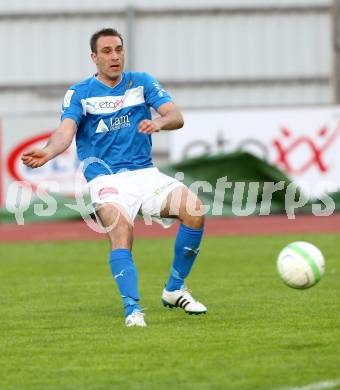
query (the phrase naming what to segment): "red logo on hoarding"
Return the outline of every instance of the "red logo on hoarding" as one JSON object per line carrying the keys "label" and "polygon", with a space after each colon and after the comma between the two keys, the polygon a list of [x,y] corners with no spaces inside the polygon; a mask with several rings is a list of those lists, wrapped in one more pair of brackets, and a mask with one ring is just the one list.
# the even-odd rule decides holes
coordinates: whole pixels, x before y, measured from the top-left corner
{"label": "red logo on hoarding", "polygon": [[[324,158],[325,153],[329,147],[333,144],[340,134],[340,125],[338,125],[331,134],[326,125],[320,129],[317,134],[319,138],[323,140],[323,145],[318,145],[312,137],[304,135],[296,138],[292,140],[293,135],[291,131],[286,127],[281,128],[281,132],[284,138],[291,140],[290,144],[286,148],[278,138],[274,139],[273,144],[278,153],[276,164],[282,167],[287,173],[294,174],[302,174],[312,167],[316,167],[320,172],[325,173],[329,170],[329,166],[326,165]],[[292,167],[293,164],[290,158],[301,146],[309,148],[310,154],[307,160],[298,167]]]}
{"label": "red logo on hoarding", "polygon": [[[27,167],[22,163],[21,158],[22,153],[31,149],[43,147],[46,142],[52,133],[51,132],[47,132],[23,141],[11,150],[7,159],[7,170],[12,179],[16,181],[24,181],[29,183],[34,191],[40,185],[44,185],[44,183],[51,182],[57,183],[60,193],[67,195],[74,195],[75,187],[76,178],[79,166],[79,162],[74,149],[74,144],[60,155],[48,162],[38,169],[34,169]],[[82,176],[82,183],[85,180]]]}
{"label": "red logo on hoarding", "polygon": [[24,151],[34,144],[48,139],[52,133],[53,132],[49,132],[37,136],[30,139],[20,144],[14,149],[13,149],[8,158],[7,162],[7,166],[9,174],[17,181],[20,181],[25,180],[18,174],[17,169],[17,164],[16,166],[17,161],[21,156]]}

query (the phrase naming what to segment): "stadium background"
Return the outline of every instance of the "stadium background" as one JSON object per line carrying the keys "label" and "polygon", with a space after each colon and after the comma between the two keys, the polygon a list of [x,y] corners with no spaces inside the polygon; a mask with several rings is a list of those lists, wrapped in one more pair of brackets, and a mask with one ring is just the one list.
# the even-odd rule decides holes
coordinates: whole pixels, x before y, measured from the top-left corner
{"label": "stadium background", "polygon": [[[73,149],[41,174],[24,171],[18,158],[25,147],[44,142],[48,133],[58,124],[61,101],[68,86],[94,72],[89,56],[88,39],[93,32],[104,26],[114,26],[124,35],[127,48],[127,69],[150,72],[162,82],[184,113],[187,122],[185,130],[174,136],[164,132],[154,137],[154,159],[173,173],[179,168],[194,180],[233,174],[235,179],[292,178],[283,165],[261,160],[245,152],[262,151],[279,136],[308,140],[288,162],[299,168],[310,161],[306,170],[312,186],[320,179],[333,177],[339,189],[339,140],[337,136],[340,98],[339,75],[339,0],[231,0],[219,1],[179,0],[165,1],[14,0],[0,3],[0,42],[2,50],[0,65],[0,270],[0,388],[8,390],[103,389],[155,389],[304,390],[335,389],[340,387],[339,249],[340,214],[315,218],[307,205],[296,219],[290,221],[285,215],[239,218],[209,218],[198,264],[189,279],[189,286],[208,307],[209,313],[204,317],[187,318],[182,312],[164,310],[158,299],[170,265],[175,228],[168,230],[136,223],[134,253],[148,326],[145,332],[135,328],[129,334],[123,324],[119,298],[106,262],[108,248],[104,236],[93,232],[81,221],[44,223],[49,217],[36,218],[31,208],[25,213],[25,226],[18,226],[5,208],[8,186],[19,178],[36,184],[43,179],[57,180],[68,194],[75,164]],[[299,240],[312,242],[322,250],[326,259],[326,274],[318,285],[306,291],[289,290],[278,278],[275,257],[286,243]],[[181,161],[185,148],[194,143],[197,147],[189,160]],[[247,148],[237,148],[244,139],[252,139]],[[69,219],[69,211],[51,218]],[[332,139],[331,146],[323,150],[324,139]],[[222,128],[220,123],[234,123],[233,127]],[[320,168],[324,163],[328,169],[329,176]],[[278,192],[277,210],[282,211]]]}
{"label": "stadium background", "polygon": [[[26,180],[36,185],[43,180],[58,180],[62,194],[72,193],[76,160],[74,149],[39,171],[32,172],[21,165],[19,157],[24,148],[44,143],[48,132],[57,126],[62,98],[69,86],[93,73],[95,68],[89,58],[88,40],[91,33],[101,26],[114,26],[124,35],[127,48],[126,68],[141,71],[146,70],[157,77],[169,91],[186,116],[186,126],[183,131],[170,134],[164,131],[153,138],[155,162],[162,164],[179,161],[184,158],[210,154],[235,152],[240,149],[254,153],[276,165],[294,180],[306,180],[313,187],[317,181],[328,180],[340,186],[340,162],[337,151],[340,141],[338,121],[340,110],[337,104],[340,98],[339,85],[338,13],[337,2],[325,0],[303,1],[214,1],[206,3],[202,1],[175,1],[170,3],[149,0],[143,1],[100,1],[96,3],[84,0],[80,11],[78,1],[17,1],[0,4],[0,43],[6,55],[0,66],[1,173],[0,182],[0,205],[4,208],[9,185],[16,180]],[[297,144],[283,162],[278,161],[280,152],[273,145],[275,140],[280,143]],[[321,149],[328,141],[327,150]]]}

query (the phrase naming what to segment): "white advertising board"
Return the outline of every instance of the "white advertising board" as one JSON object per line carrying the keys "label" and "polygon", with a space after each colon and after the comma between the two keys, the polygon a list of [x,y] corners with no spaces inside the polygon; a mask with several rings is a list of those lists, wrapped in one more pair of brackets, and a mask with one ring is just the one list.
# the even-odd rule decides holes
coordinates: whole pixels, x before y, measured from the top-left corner
{"label": "white advertising board", "polygon": [[[293,109],[239,110],[196,110],[184,112],[185,122],[184,128],[178,131],[171,131],[169,148],[171,161],[176,162],[185,158],[222,152],[226,153],[238,150],[246,150],[277,166],[304,189],[317,195],[330,191],[340,190],[340,106]],[[74,143],[65,153],[38,170],[32,170],[22,165],[20,157],[25,150],[44,145],[50,133],[60,123],[57,116],[36,116],[27,118],[1,118],[0,132],[0,206],[4,206],[8,187],[15,180],[30,182],[33,188],[43,181],[58,182],[58,193],[65,195],[74,195],[74,179],[79,163],[76,155]],[[222,177],[228,173],[221,172]]]}
{"label": "white advertising board", "polygon": [[179,131],[170,132],[170,158],[172,162],[177,162],[185,158],[211,154],[233,152],[239,150],[248,151],[278,167],[305,190],[312,194],[319,195],[328,191],[334,191],[340,188],[340,106],[319,107],[286,109],[246,110],[196,110],[184,112],[185,126]]}

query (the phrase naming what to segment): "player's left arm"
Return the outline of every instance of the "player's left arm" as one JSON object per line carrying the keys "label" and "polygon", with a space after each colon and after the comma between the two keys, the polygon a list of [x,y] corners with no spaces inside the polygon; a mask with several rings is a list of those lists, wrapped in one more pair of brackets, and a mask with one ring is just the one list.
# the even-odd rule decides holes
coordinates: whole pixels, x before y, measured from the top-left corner
{"label": "player's left arm", "polygon": [[172,102],[167,102],[158,107],[157,112],[161,115],[152,120],[147,119],[143,120],[139,123],[139,133],[150,134],[163,130],[175,130],[183,127],[184,123],[183,117],[181,113],[177,108]]}

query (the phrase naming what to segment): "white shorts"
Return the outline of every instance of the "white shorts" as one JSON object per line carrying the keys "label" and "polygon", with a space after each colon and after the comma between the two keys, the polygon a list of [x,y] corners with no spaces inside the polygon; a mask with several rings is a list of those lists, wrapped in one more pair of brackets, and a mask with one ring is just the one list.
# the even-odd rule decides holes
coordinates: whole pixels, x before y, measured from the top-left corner
{"label": "white shorts", "polygon": [[153,167],[138,170],[121,172],[116,174],[99,176],[92,180],[88,183],[92,204],[95,211],[101,204],[108,203],[113,203],[117,205],[132,224],[139,210],[141,211],[146,223],[152,223],[152,220],[159,223],[166,228],[170,226],[177,221],[172,218],[161,218],[160,215],[162,204],[170,192],[176,188],[184,185],[181,182],[160,172],[157,168]]}

